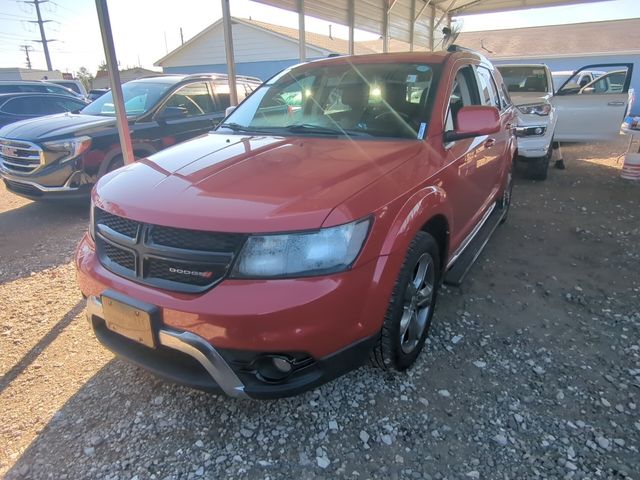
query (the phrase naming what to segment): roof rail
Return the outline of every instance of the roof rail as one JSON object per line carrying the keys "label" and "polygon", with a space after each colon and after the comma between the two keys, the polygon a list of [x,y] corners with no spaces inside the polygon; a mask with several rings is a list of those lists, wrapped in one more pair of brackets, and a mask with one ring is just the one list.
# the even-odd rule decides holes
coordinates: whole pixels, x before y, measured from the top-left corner
{"label": "roof rail", "polygon": [[452,44],[447,47],[447,51],[450,52],[459,52],[464,51],[476,53],[478,53],[469,48],[463,47],[459,45],[455,44]]}
{"label": "roof rail", "polygon": [[[204,73],[189,74],[185,76],[185,79],[199,78],[204,77],[216,79],[227,79],[228,75],[224,73],[210,73],[202,72]],[[259,78],[251,76],[236,75],[236,79],[252,81],[262,83],[263,81]]]}

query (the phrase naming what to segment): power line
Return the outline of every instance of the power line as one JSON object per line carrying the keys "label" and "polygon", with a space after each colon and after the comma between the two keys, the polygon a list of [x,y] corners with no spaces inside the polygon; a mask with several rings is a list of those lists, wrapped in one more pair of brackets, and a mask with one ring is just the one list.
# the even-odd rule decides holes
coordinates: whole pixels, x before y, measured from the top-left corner
{"label": "power line", "polygon": [[43,20],[41,14],[40,9],[40,5],[48,2],[50,0],[21,0],[26,4],[31,4],[35,6],[37,17],[37,21],[29,21],[32,23],[37,23],[39,26],[41,36],[41,40],[33,40],[37,42],[42,43],[45,55],[46,62],[47,64],[47,68],[49,71],[53,70],[52,66],[49,52],[48,43],[54,41],[53,39],[47,40],[44,28],[44,24],[52,20]]}

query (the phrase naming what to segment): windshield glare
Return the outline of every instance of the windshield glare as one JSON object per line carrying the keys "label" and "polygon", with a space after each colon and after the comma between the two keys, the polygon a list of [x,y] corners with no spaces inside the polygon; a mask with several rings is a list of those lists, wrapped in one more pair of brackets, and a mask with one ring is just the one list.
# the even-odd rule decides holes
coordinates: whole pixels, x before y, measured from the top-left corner
{"label": "windshield glare", "polygon": [[410,63],[389,64],[346,64],[319,66],[306,65],[286,71],[261,87],[239,107],[235,110],[221,127],[245,131],[266,132],[278,134],[343,135],[401,138],[423,138],[428,122],[436,85],[433,65]]}
{"label": "windshield glare", "polygon": [[[125,108],[127,116],[135,116],[143,114],[150,110],[158,101],[166,90],[171,86],[167,83],[137,82],[127,82],[122,86]],[[115,110],[111,90],[97,99],[80,112],[84,114],[108,116],[115,116]]]}
{"label": "windshield glare", "polygon": [[525,66],[519,67],[498,67],[509,92],[517,93],[518,92],[536,92],[543,93],[549,91],[546,73],[545,69],[540,67],[529,67]]}

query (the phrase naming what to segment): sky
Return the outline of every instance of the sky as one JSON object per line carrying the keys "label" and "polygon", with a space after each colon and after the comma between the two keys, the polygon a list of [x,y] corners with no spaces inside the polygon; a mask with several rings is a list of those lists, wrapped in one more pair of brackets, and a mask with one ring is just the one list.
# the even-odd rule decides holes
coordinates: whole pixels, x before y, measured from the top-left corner
{"label": "sky", "polygon": [[[154,68],[153,63],[180,45],[180,27],[186,41],[221,17],[220,0],[109,0],[108,4],[117,55],[121,68],[136,66]],[[94,0],[49,0],[40,7],[43,19],[50,20],[45,26],[47,38],[57,40],[48,44],[53,68],[66,72],[74,72],[83,66],[93,73],[104,60],[104,54]],[[463,29],[467,31],[568,23],[640,17],[640,0],[612,0],[575,6],[556,7],[464,17]],[[46,69],[42,45],[34,40],[40,39],[38,25],[30,22],[36,19],[34,6],[19,0],[0,0],[0,67],[26,67],[26,57],[22,45],[30,45],[32,68]],[[298,28],[297,14],[280,10],[248,0],[231,0],[231,15]],[[328,34],[328,23],[307,17],[306,30]],[[347,28],[334,24],[332,32],[336,37],[347,38]],[[377,35],[356,31],[356,40],[375,39]]]}

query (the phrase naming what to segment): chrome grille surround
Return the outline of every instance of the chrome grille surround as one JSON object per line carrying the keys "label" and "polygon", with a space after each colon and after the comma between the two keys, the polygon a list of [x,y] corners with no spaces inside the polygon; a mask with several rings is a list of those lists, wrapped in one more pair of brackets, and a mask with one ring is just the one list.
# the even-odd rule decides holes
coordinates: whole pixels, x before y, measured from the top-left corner
{"label": "chrome grille surround", "polygon": [[26,175],[33,174],[44,166],[44,153],[42,148],[31,142],[26,141],[0,138],[0,164],[5,171],[12,173]]}

